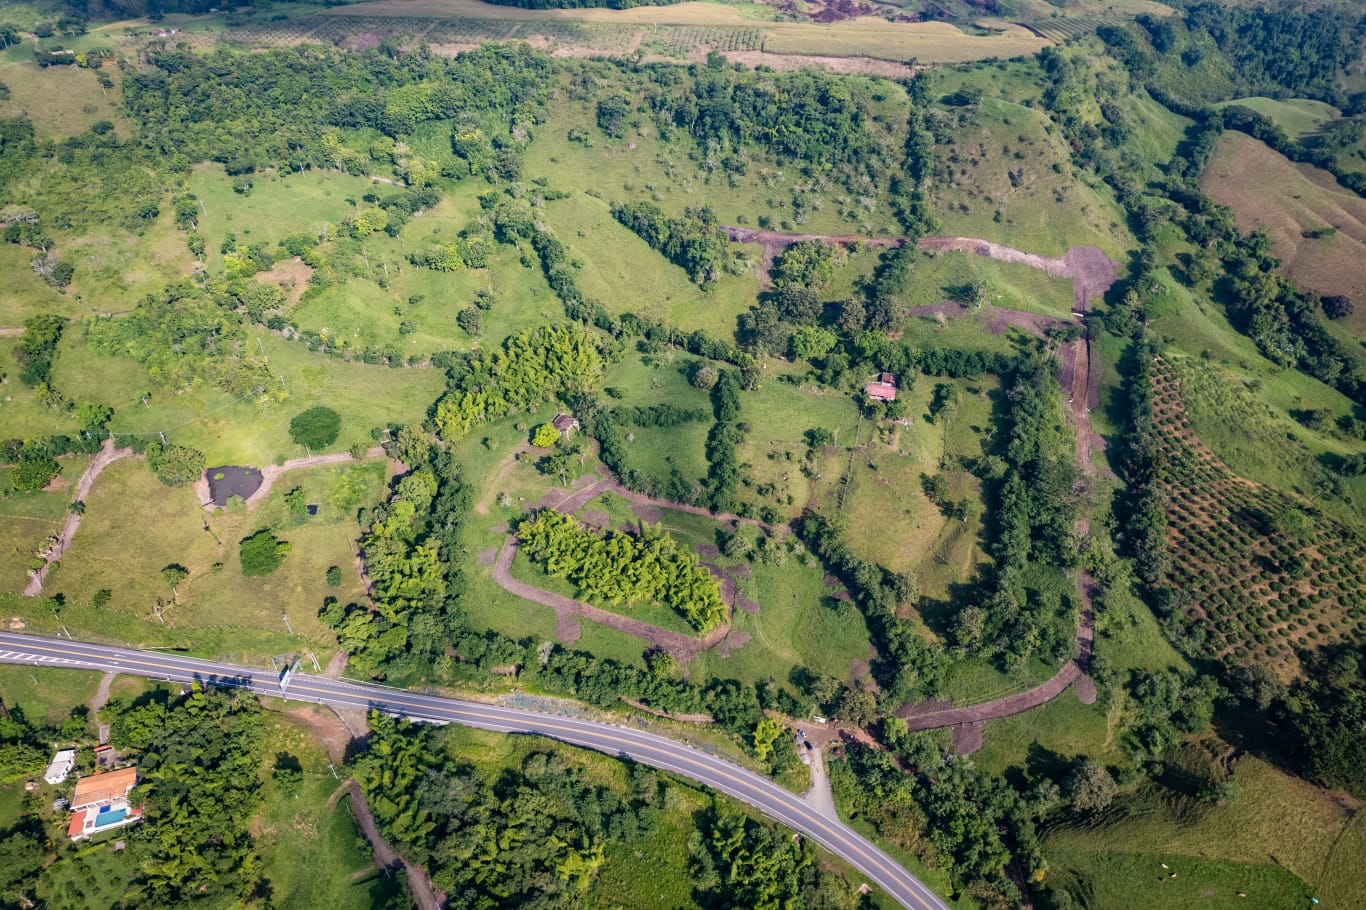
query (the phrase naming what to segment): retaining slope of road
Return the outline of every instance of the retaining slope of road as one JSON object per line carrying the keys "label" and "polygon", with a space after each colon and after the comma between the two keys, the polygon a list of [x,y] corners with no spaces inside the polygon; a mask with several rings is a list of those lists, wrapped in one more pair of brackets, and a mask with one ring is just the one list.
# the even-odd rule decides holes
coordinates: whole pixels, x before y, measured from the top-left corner
{"label": "retaining slope of road", "polygon": [[908,910],[948,910],[948,905],[883,851],[845,824],[822,815],[800,798],[761,775],[722,758],[661,736],[621,725],[429,695],[384,686],[296,674],[283,691],[275,674],[263,669],[206,661],[161,651],[144,651],[28,635],[0,633],[0,662],[121,673],[179,682],[199,682],[207,686],[245,688],[258,694],[343,707],[370,709],[419,721],[458,724],[498,732],[541,735],[574,745],[624,757],[701,782],[743,802],[808,837],[848,862]]}

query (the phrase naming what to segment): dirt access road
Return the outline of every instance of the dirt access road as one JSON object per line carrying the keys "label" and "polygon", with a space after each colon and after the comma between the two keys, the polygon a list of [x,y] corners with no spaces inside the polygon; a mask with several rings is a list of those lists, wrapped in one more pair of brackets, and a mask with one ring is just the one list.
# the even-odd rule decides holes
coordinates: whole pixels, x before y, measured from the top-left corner
{"label": "dirt access road", "polygon": [[[671,653],[680,664],[685,666],[702,652],[725,642],[731,631],[729,620],[703,637],[697,637],[659,627],[561,595],[546,591],[513,578],[510,571],[518,546],[516,535],[509,533],[498,553],[492,572],[494,581],[509,593],[552,608],[557,614],[556,634],[563,643],[572,644],[580,635],[577,619],[584,619],[618,630]],[[655,499],[626,490],[615,478],[605,477],[576,490],[568,491],[557,501],[545,502],[544,506],[570,515],[604,492],[612,492],[622,496],[638,506],[675,509],[708,516],[720,520],[762,524],[737,516],[712,513],[698,507]],[[728,612],[733,612],[735,605],[727,603]]]}
{"label": "dirt access road", "polygon": [[[59,559],[69,547],[82,521],[82,514],[75,512],[69,512],[56,542],[44,556],[45,562],[40,569],[30,572],[30,580],[22,593],[26,596],[36,596],[40,595],[51,565]],[[104,469],[116,461],[135,455],[131,448],[116,449],[112,439],[107,439],[78,481],[72,503],[85,501],[95,480]]]}

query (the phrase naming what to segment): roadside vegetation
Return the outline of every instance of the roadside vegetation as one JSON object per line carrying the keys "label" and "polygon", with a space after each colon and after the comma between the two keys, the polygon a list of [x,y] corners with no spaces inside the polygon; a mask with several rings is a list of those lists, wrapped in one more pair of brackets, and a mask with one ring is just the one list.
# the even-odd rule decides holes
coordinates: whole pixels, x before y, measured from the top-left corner
{"label": "roadside vegetation", "polygon": [[[802,791],[795,724],[821,734],[838,808],[964,906],[1110,906],[1133,880],[1150,904],[1287,907],[1353,893],[1365,846],[1350,817],[1366,794],[1361,741],[1366,587],[1366,359],[1362,359],[1363,19],[1351,6],[1074,4],[1012,23],[913,2],[883,9],[665,4],[626,9],[527,4],[397,8],[384,0],[325,11],[305,4],[100,25],[35,4],[0,10],[0,271],[13,280],[0,300],[0,606],[16,628],[186,649],[258,665],[288,653],[393,685],[574,702],[682,731]],[[480,904],[858,906],[854,883],[812,848],[662,775],[562,748],[371,718],[371,742],[350,763],[383,831],[444,890]],[[111,707],[117,745],[146,756],[149,821],[127,855],[59,851],[25,894],[53,895],[81,876],[107,883],[85,906],[123,894],[175,903],[179,876],[209,868],[206,902],[386,906],[396,887],[307,883],[279,858],[290,825],[309,832],[342,879],[364,867],[347,823],[321,809],[337,783],[291,721],[231,694],[155,692]],[[48,705],[3,734],[26,769],[68,719]],[[166,754],[187,745],[202,713],[221,727],[181,790]],[[1270,799],[1308,833],[1274,850]],[[11,830],[15,852],[49,849],[30,819]],[[40,705],[38,676],[0,691]],[[882,58],[821,69],[793,56]],[[950,731],[921,728],[940,712],[966,712]],[[213,812],[230,816],[219,842],[204,837]],[[1057,686],[1018,716],[1009,702]],[[248,484],[212,505],[214,483]],[[205,808],[176,816],[176,793]]]}

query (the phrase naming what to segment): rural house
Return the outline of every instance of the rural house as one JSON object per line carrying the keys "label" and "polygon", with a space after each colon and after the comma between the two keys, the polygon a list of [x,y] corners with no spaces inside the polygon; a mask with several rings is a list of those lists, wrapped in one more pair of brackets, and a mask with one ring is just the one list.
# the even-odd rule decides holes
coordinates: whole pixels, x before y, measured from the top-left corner
{"label": "rural house", "polygon": [[569,414],[559,413],[553,418],[552,425],[561,435],[568,436],[577,431],[580,427],[580,421],[575,417]]}
{"label": "rural house", "polygon": [[142,808],[129,806],[127,797],[136,784],[137,775],[136,768],[131,767],[78,779],[71,803],[73,813],[68,829],[68,835],[73,841],[88,838],[93,834],[139,821],[142,816]]}
{"label": "rural house", "polygon": [[896,376],[890,373],[885,372],[880,374],[878,380],[870,383],[864,389],[870,398],[876,401],[889,402],[895,400],[897,395]]}

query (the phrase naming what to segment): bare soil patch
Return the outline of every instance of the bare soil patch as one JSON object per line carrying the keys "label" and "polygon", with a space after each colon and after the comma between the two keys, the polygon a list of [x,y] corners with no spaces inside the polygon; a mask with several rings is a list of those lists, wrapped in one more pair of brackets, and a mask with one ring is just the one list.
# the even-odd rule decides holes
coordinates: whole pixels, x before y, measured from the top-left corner
{"label": "bare soil patch", "polygon": [[983,724],[979,722],[961,725],[953,728],[951,735],[951,743],[956,755],[961,757],[970,755],[981,749],[984,743],[983,732]]}
{"label": "bare soil patch", "polygon": [[256,280],[276,285],[284,292],[288,303],[292,306],[298,303],[303,293],[307,289],[313,270],[298,257],[276,263],[269,271],[259,273],[255,276]]}
{"label": "bare soil patch", "polygon": [[492,566],[496,561],[498,551],[498,547],[492,547],[481,551],[477,554],[476,561],[478,566]]}

